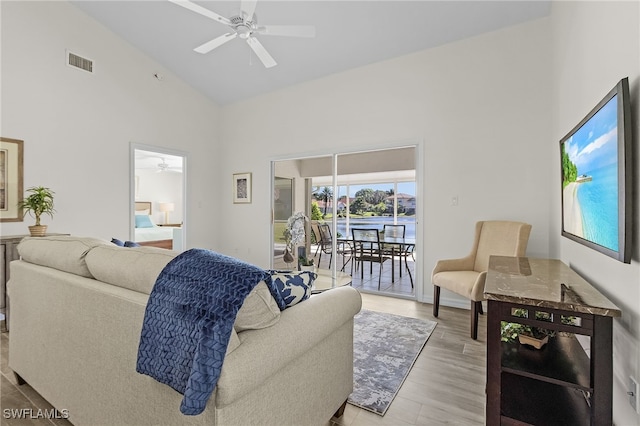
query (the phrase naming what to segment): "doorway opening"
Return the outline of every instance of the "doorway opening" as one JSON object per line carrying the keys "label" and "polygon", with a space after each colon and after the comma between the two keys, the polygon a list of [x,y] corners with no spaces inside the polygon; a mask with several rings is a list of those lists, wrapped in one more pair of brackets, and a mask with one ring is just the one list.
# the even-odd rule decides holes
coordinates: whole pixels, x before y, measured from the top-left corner
{"label": "doorway opening", "polygon": [[130,216],[131,222],[130,239],[141,245],[183,251],[186,243],[186,181],[187,153],[148,145],[132,144],[131,149],[132,162],[131,181],[131,195]]}

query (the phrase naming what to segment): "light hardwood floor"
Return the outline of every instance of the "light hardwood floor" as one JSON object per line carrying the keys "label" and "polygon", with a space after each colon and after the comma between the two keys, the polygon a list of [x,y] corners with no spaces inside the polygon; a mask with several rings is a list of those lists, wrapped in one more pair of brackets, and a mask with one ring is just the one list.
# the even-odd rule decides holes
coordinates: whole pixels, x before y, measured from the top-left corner
{"label": "light hardwood floor", "polygon": [[409,425],[484,425],[486,353],[486,314],[480,317],[478,340],[472,340],[469,335],[469,311],[441,306],[438,319],[432,316],[432,304],[424,304],[409,300],[362,293],[363,309],[373,310],[423,319],[436,320],[438,324],[386,414],[382,417],[348,404],[342,419],[332,419],[332,425],[349,426],[380,425],[400,426]]}
{"label": "light hardwood floor", "polygon": [[[431,305],[408,300],[362,293],[363,309],[378,311],[424,319],[436,320],[438,324],[386,414],[382,417],[348,404],[343,416],[330,422],[331,426],[391,425],[395,426],[414,425],[484,425],[486,344],[486,315],[480,317],[478,340],[474,342],[469,336],[469,311],[441,306],[439,318],[432,317]],[[14,377],[8,367],[8,332],[0,335],[0,408],[14,408],[51,409],[50,405],[28,385],[16,386]],[[46,420],[7,420],[0,413],[0,425],[52,425],[69,425],[68,421],[60,420],[53,422]]]}

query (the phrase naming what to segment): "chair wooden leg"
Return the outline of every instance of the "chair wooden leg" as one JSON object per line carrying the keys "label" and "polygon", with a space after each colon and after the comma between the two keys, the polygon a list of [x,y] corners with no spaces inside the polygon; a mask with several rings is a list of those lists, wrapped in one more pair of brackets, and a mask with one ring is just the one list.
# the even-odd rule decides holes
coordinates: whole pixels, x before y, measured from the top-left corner
{"label": "chair wooden leg", "polygon": [[473,340],[477,340],[478,326],[478,317],[479,309],[482,309],[480,305],[480,308],[477,306],[481,304],[481,302],[471,301],[471,337]]}
{"label": "chair wooden leg", "polygon": [[434,317],[438,317],[439,312],[440,292],[440,287],[434,285],[433,315]]}
{"label": "chair wooden leg", "polygon": [[482,302],[478,302],[478,311],[480,315],[483,315],[484,313],[483,309]]}

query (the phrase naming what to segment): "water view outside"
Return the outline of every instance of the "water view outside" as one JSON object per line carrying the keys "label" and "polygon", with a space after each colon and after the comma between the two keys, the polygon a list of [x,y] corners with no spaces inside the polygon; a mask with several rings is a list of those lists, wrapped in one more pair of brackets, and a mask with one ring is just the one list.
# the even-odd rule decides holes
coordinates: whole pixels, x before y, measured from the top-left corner
{"label": "water view outside", "polygon": [[[399,182],[375,183],[338,186],[338,194],[335,198],[328,187],[314,187],[315,200],[318,204],[326,222],[330,222],[332,218],[333,205],[335,201],[338,215],[337,220],[337,231],[339,237],[351,237],[351,228],[361,228],[382,230],[385,224],[396,224],[405,225],[405,238],[416,238],[416,225],[415,220],[416,198],[415,181],[411,182]],[[394,213],[394,198],[397,209]]]}
{"label": "water view outside", "polygon": [[[351,218],[349,222],[349,229],[354,228],[362,228],[383,230],[384,224],[394,224],[393,217],[365,217],[363,218]],[[405,238],[416,238],[416,229],[415,216],[401,216],[397,218],[397,225],[405,225]],[[351,232],[347,230],[346,218],[338,218],[337,223],[337,230],[340,236],[351,236]]]}

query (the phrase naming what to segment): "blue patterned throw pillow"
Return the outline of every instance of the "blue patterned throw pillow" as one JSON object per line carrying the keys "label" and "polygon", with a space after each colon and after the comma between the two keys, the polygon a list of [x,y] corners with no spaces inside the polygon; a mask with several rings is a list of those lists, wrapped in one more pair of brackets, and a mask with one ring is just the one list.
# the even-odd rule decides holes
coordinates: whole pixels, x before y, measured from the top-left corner
{"label": "blue patterned throw pillow", "polygon": [[294,272],[280,271],[268,271],[272,274],[272,279],[275,284],[278,291],[284,300],[287,308],[292,306],[309,298],[311,294],[311,288],[314,281],[317,277],[316,273],[309,271]]}
{"label": "blue patterned throw pillow", "polygon": [[121,247],[124,247],[124,242],[121,240],[114,238],[112,238],[111,241],[114,244]]}

